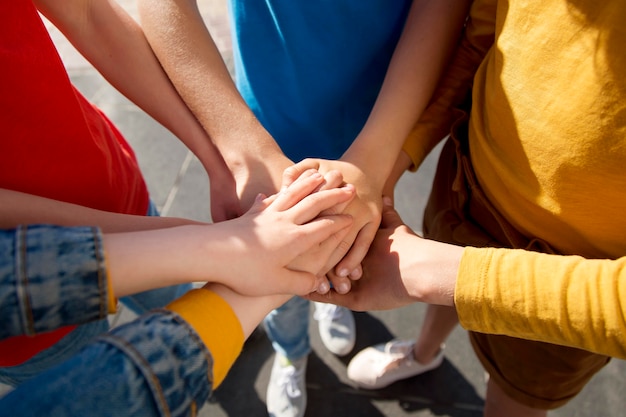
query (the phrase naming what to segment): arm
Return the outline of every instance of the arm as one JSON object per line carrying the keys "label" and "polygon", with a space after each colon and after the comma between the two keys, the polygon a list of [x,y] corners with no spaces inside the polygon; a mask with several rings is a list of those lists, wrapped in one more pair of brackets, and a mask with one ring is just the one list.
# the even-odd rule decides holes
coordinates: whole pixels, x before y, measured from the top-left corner
{"label": "arm", "polygon": [[147,290],[186,282],[209,281],[225,284],[246,295],[291,294],[305,294],[314,290],[324,281],[317,274],[351,222],[348,216],[319,216],[320,212],[350,200],[354,194],[354,188],[349,186],[313,193],[323,181],[321,174],[309,172],[278,195],[265,199],[259,199],[250,211],[240,218],[212,225],[192,225],[137,232],[103,234],[95,227],[66,228],[57,226],[31,226],[1,232],[3,255],[0,271],[0,306],[2,321],[0,338],[24,334],[33,334],[70,324],[77,324],[106,317],[107,310],[114,309],[114,298]]}
{"label": "arm", "polygon": [[[241,350],[243,342],[268,312],[284,303],[292,295],[268,295],[257,297],[242,295],[222,285],[211,283],[203,289],[193,290],[171,304],[164,310],[152,312],[112,331],[86,347],[74,357],[27,382],[0,399],[0,406],[15,416],[52,413],[59,416],[88,415],[108,415],[111,409],[105,406],[114,398],[120,415],[185,415],[205,402],[212,390],[220,384]],[[268,275],[258,276],[258,271],[267,271],[265,262],[283,264],[283,253],[294,252],[293,246],[307,245],[310,240],[314,249],[310,261],[317,263],[335,247],[316,238],[325,235],[332,239],[341,239],[341,230],[349,227],[349,219],[344,216],[318,217],[320,211],[350,199],[354,194],[352,187],[312,193],[321,183],[324,177],[312,173],[283,190],[280,195],[256,203],[263,212],[242,216],[254,219],[224,222],[217,225],[223,229],[230,225],[229,232],[237,238],[219,244],[231,247],[216,259],[218,264],[224,264],[214,275],[224,278],[223,282],[236,288],[253,287],[252,292],[270,293],[290,288],[298,281],[310,281],[302,289],[311,290],[311,273],[299,272],[295,269],[307,267],[300,254],[286,266],[271,268]],[[109,270],[110,275],[121,274],[124,281],[135,279],[139,265],[148,266],[141,254],[133,259],[133,268]],[[149,260],[154,263],[175,253],[166,247],[165,253],[159,252]],[[203,269],[212,265],[192,265],[181,263],[181,273],[192,272],[194,266]],[[237,263],[236,268],[244,275],[237,277],[229,267]],[[282,227],[280,223],[293,223],[296,227],[289,230]],[[277,271],[280,275],[280,283],[271,280]],[[244,257],[238,259],[238,247],[244,249]],[[248,241],[250,231],[258,243]],[[76,395],[66,396],[68,388]],[[197,262],[207,257],[203,252]],[[188,252],[179,246],[177,252]],[[134,245],[122,250],[134,250]],[[260,253],[254,250],[260,244]],[[109,242],[109,249],[116,244]]]}
{"label": "arm", "polygon": [[[188,416],[203,405],[214,389],[218,387],[241,350],[244,340],[267,313],[284,302],[289,296],[248,298],[221,288],[208,288],[191,291],[163,310],[155,311],[114,329],[90,344],[69,360],[31,379],[0,399],[0,407],[13,416],[49,415],[64,416],[88,415],[96,417],[110,415],[113,401],[117,416]],[[194,319],[194,310],[202,312],[200,321]]]}
{"label": "arm", "polygon": [[101,1],[77,0],[62,2],[47,0],[35,0],[37,7],[95,67],[112,85],[174,134],[198,157],[209,175],[211,186],[212,201],[223,201],[222,206],[218,210],[217,205],[212,206],[215,221],[241,214],[235,192],[234,181],[219,152],[189,109],[175,90],[151,49],[139,25],[114,1],[109,0]]}
{"label": "arm", "polygon": [[[337,265],[335,272],[343,279],[340,284],[349,287],[348,275],[355,279],[360,276],[359,263],[365,255],[379,225],[383,191],[386,182],[393,172],[399,178],[398,172],[393,170],[401,154],[402,145],[417,120],[428,104],[439,78],[457,43],[469,8],[469,1],[446,1],[414,0],[401,37],[395,50],[380,92],[368,119],[361,132],[339,161],[305,161],[294,171],[296,176],[303,168],[313,167],[318,168],[323,172],[328,169],[340,170],[347,181],[355,185],[359,198],[346,210],[355,218],[355,224],[347,240],[355,242],[347,256]],[[337,253],[333,261],[338,262],[345,253]]]}
{"label": "arm", "polygon": [[[626,287],[626,256],[615,260],[598,260],[509,249],[459,247],[421,238],[404,225],[397,213],[389,205],[384,212],[382,226],[364,262],[364,277],[355,283],[351,292],[342,296],[332,291],[326,295],[312,294],[308,298],[343,305],[355,310],[378,310],[395,308],[415,302],[423,302],[457,307],[460,322],[466,329],[484,333],[493,333],[575,347],[620,358],[626,358],[626,311],[622,300]],[[547,272],[551,275],[550,280],[543,279]]]}
{"label": "arm", "polygon": [[212,38],[202,19],[195,0],[139,0],[138,4],[142,26],[156,55],[180,94],[220,151],[237,181],[238,191],[244,208],[250,207],[257,193],[273,194],[280,188],[283,170],[292,164],[284,155],[272,137],[262,126],[240,95]]}
{"label": "arm", "polygon": [[430,103],[417,122],[406,139],[403,148],[404,152],[410,157],[410,170],[416,170],[424,159],[437,144],[450,133],[450,129],[453,123],[460,115],[458,108],[467,106],[474,76],[478,67],[493,44],[495,37],[495,0],[472,2],[467,22],[460,42],[450,63],[440,81]]}
{"label": "arm", "polygon": [[121,214],[94,209],[83,206],[6,189],[0,189],[0,227],[5,229],[12,228],[25,224],[52,224],[64,226],[71,226],[92,225],[97,226],[108,233],[136,231],[158,229],[191,224],[202,224],[199,222],[180,218]]}

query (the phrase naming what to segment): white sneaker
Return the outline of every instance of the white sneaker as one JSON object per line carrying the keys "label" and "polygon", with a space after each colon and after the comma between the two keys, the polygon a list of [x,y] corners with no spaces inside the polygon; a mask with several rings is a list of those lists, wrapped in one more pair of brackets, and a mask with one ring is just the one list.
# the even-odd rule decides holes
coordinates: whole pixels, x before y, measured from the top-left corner
{"label": "white sneaker", "polygon": [[307,395],[305,381],[306,369],[308,357],[292,361],[281,355],[276,354],[273,364],[266,396],[267,411],[270,417],[303,417],[305,412],[307,400]]}
{"label": "white sneaker", "polygon": [[378,389],[383,388],[397,381],[424,373],[440,366],[443,361],[443,345],[433,360],[427,364],[421,364],[414,359],[413,350],[415,341],[392,340],[390,342],[369,347],[356,354],[349,364],[347,370],[348,378],[357,384],[360,388],[371,389]]}
{"label": "white sneaker", "polygon": [[351,352],[354,347],[356,339],[356,331],[353,313],[349,309],[331,304],[314,302],[315,307],[314,318],[318,323],[320,337],[325,347],[331,352],[339,356],[344,356]]}

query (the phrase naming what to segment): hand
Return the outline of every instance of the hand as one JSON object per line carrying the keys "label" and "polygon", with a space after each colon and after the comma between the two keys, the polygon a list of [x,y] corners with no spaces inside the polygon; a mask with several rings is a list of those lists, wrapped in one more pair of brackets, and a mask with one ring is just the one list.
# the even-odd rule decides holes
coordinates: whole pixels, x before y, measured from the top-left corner
{"label": "hand", "polygon": [[[231,167],[237,186],[237,193],[239,197],[241,206],[244,210],[248,210],[254,203],[257,195],[260,193],[267,195],[271,195],[277,193],[281,187],[284,170],[294,163],[280,152],[273,152],[264,155],[262,160],[251,159],[241,164]],[[299,176],[296,176],[292,178],[294,180]]]}
{"label": "hand", "polygon": [[213,273],[216,280],[244,295],[293,294],[304,295],[315,290],[326,280],[319,272],[325,264],[337,245],[342,240],[352,224],[350,216],[337,214],[320,215],[324,211],[348,201],[354,197],[355,191],[352,185],[315,192],[325,181],[323,175],[310,169],[294,182],[279,193],[268,198],[259,197],[249,211],[238,219],[213,225],[217,238],[212,240],[212,244],[205,248],[209,256],[218,257]]}
{"label": "hand", "polygon": [[234,178],[228,169],[222,171],[213,173],[209,175],[210,185],[210,197],[211,219],[215,223],[236,218],[240,216],[243,212],[241,208]]}
{"label": "hand", "polygon": [[363,263],[363,277],[354,283],[351,290],[348,294],[340,294],[334,291],[324,294],[313,293],[306,297],[314,301],[326,302],[341,305],[356,311],[393,309],[416,302],[424,302],[452,306],[454,302],[454,291],[458,269],[463,248],[421,238],[403,223],[398,213],[394,210],[390,199],[385,198],[386,203],[383,212],[381,227],[377,234]]}
{"label": "hand", "polygon": [[[305,170],[313,168],[325,173],[334,170],[341,172],[344,180],[354,185],[357,191],[358,198],[352,201],[343,212],[352,216],[354,220],[351,230],[329,259],[327,266],[328,274],[336,291],[342,293],[349,292],[351,285],[351,279],[359,279],[361,275],[360,263],[366,254],[379,226],[381,216],[382,192],[372,185],[361,170],[353,164],[343,161],[333,161],[318,159],[306,159],[286,170],[283,181],[287,184]],[[325,189],[329,186],[324,186],[320,189]]]}

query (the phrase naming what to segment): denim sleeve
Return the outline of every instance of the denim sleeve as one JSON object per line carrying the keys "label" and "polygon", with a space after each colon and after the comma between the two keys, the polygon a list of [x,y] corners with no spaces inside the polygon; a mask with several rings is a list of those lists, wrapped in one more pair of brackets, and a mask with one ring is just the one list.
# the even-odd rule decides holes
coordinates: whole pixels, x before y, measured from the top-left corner
{"label": "denim sleeve", "polygon": [[94,227],[65,227],[46,225],[23,226],[8,230],[0,230],[0,340],[11,336],[22,335],[30,335],[55,329],[65,325],[80,324],[107,317],[108,291],[101,231]]}
{"label": "denim sleeve", "polygon": [[19,386],[0,400],[0,410],[13,417],[52,415],[56,417],[85,416],[95,417],[106,416],[129,417],[168,416],[193,416],[206,401],[212,390],[212,356],[194,330],[178,315],[164,309],[147,314],[100,337],[69,360],[43,373]]}

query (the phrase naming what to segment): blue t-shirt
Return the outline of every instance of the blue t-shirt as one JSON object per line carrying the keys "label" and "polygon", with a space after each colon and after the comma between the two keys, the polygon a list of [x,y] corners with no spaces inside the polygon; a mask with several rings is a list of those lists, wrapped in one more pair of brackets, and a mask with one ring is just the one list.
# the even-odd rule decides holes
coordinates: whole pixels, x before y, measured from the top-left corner
{"label": "blue t-shirt", "polygon": [[306,157],[338,159],[352,142],[366,121],[380,89],[391,57],[403,27],[410,4],[410,0],[326,0],[308,1],[286,0],[231,0],[234,57],[237,85],[244,98],[267,130],[272,134],[287,156],[296,162]]}

